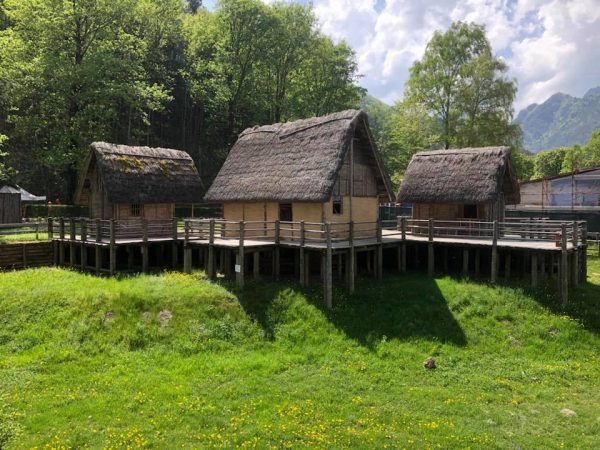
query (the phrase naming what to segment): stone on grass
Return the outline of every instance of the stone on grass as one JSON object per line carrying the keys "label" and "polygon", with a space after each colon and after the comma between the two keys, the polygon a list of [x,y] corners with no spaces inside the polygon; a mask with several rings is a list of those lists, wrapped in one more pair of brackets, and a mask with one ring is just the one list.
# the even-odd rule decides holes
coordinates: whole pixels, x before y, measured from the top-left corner
{"label": "stone on grass", "polygon": [[436,364],[434,358],[430,357],[429,357],[424,361],[423,366],[424,368],[429,369],[434,369],[436,368]]}
{"label": "stone on grass", "polygon": [[161,327],[165,327],[169,322],[172,318],[172,313],[168,310],[161,310],[158,315],[159,321]]}
{"label": "stone on grass", "polygon": [[573,417],[577,416],[576,412],[572,410],[567,408],[564,408],[560,410],[561,415],[562,415],[566,417]]}
{"label": "stone on grass", "polygon": [[109,311],[104,314],[104,315],[102,323],[108,323],[113,321],[114,319],[115,314],[111,311]]}

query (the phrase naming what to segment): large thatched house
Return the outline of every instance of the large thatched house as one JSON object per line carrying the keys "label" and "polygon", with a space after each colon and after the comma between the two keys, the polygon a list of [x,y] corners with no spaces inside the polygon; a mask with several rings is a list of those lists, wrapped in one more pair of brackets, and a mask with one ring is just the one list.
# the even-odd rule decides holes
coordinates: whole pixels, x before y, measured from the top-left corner
{"label": "large thatched house", "polygon": [[349,110],[321,117],[251,128],[243,131],[205,197],[205,201],[222,203],[225,220],[268,221],[296,221],[321,222],[375,221],[378,217],[378,205],[381,200],[389,201],[391,189],[390,181],[384,169],[382,160],[374,144],[365,113],[357,110]]}
{"label": "large thatched house", "polygon": [[97,142],[91,145],[83,165],[75,198],[77,204],[88,205],[90,218],[123,219],[137,217],[149,219],[163,219],[173,217],[175,204],[192,204],[201,201],[202,184],[194,163],[186,152],[171,149],[128,146]]}
{"label": "large thatched house", "polygon": [[413,204],[413,219],[428,219],[457,220],[466,219],[492,221],[504,219],[505,203],[515,204],[519,202],[519,186],[514,168],[511,162],[509,147],[487,147],[429,151],[421,152],[414,155],[409,164],[398,195],[398,202]]}

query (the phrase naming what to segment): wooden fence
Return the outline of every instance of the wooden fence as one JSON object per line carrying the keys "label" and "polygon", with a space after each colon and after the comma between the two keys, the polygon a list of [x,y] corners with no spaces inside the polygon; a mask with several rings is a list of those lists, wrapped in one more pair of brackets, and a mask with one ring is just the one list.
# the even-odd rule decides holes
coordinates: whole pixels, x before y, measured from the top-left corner
{"label": "wooden fence", "polygon": [[19,193],[0,193],[0,224],[12,223],[19,222],[21,218],[21,198]]}
{"label": "wooden fence", "polygon": [[30,267],[49,266],[54,264],[54,248],[52,242],[27,242],[29,243],[7,244],[0,244],[0,267],[5,268],[23,268]]}

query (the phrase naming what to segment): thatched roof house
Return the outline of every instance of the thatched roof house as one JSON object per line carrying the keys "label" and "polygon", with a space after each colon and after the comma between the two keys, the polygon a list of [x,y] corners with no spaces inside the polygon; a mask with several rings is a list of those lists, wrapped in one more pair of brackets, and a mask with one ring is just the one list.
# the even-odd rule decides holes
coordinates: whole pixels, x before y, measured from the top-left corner
{"label": "thatched roof house", "polygon": [[135,217],[158,218],[172,217],[174,205],[201,202],[202,183],[193,161],[186,152],[162,148],[136,147],[99,142],[94,142],[91,146],[83,165],[75,198],[76,203],[89,205],[90,216],[94,218],[120,218]]}
{"label": "thatched roof house", "polygon": [[[381,157],[375,146],[369,127],[366,113],[358,110],[348,110],[321,117],[250,128],[242,132],[215,180],[205,196],[206,201],[223,203],[225,218],[252,220],[279,218],[283,220],[311,220],[316,221],[348,219],[353,208],[363,199],[360,208],[370,208],[369,216],[376,216],[378,199],[390,199],[391,184],[385,171]],[[283,205],[284,212],[277,212],[277,205]]]}
{"label": "thatched roof house", "polygon": [[398,196],[398,201],[413,204],[413,218],[431,218],[454,219],[465,218],[493,220],[504,216],[504,207],[506,203],[514,204],[519,202],[519,186],[514,168],[511,162],[509,147],[486,147],[428,151],[417,153],[412,158],[405,173]]}

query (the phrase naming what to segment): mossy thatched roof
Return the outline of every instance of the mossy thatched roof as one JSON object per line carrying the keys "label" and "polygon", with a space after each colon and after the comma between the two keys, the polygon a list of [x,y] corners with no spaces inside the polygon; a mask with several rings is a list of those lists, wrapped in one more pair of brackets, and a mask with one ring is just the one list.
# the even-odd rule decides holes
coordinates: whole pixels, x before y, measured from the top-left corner
{"label": "mossy thatched roof", "polygon": [[102,185],[110,203],[196,203],[202,201],[201,195],[203,191],[202,184],[196,168],[192,159],[186,152],[172,149],[128,146],[95,141],[91,146],[83,167],[77,192],[74,200],[79,203],[88,172],[93,166],[98,170]]}
{"label": "mossy thatched roof", "polygon": [[359,136],[368,148],[378,186],[378,192],[381,197],[390,198],[391,185],[370,132],[366,113],[356,110],[348,110],[325,116],[246,129],[231,150],[224,164],[205,197],[206,201],[216,202],[239,201],[303,201],[326,202],[331,196],[334,185],[353,138]]}
{"label": "mossy thatched roof", "polygon": [[511,162],[509,147],[485,147],[428,151],[418,153],[413,156],[408,166],[398,194],[398,201],[408,203],[484,203],[496,201],[502,192],[506,203],[516,204],[520,201],[519,186],[514,168]]}

